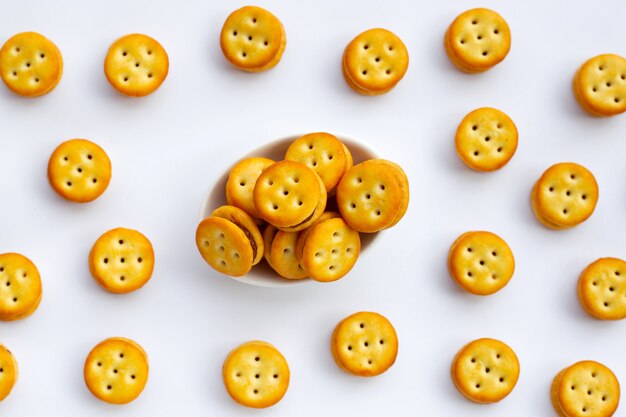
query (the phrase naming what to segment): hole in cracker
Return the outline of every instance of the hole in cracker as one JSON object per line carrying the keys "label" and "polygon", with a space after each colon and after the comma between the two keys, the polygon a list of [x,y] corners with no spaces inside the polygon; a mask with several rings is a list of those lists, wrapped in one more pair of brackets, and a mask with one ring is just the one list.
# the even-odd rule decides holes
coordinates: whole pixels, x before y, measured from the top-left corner
{"label": "hole in cracker", "polygon": [[28,61],[26,64],[26,67],[30,67],[31,65],[30,61],[29,63]]}
{"label": "hole in cracker", "polygon": [[233,36],[237,36],[238,32],[237,31],[233,31]]}
{"label": "hole in cracker", "polygon": [[258,379],[260,378],[260,374],[255,374],[255,378]]}
{"label": "hole in cracker", "polygon": [[604,395],[602,398],[603,403],[605,400],[606,402],[606,398]]}
{"label": "hole in cracker", "polygon": [[501,129],[503,127],[502,123],[498,123],[496,127],[499,129]]}
{"label": "hole in cracker", "polygon": [[473,273],[472,275],[472,272],[468,271],[467,274],[468,277],[472,277]]}
{"label": "hole in cracker", "polygon": [[390,45],[388,48],[389,51],[393,51],[393,46]]}
{"label": "hole in cracker", "polygon": [[608,302],[604,302],[604,306],[607,307],[609,306],[609,303]]}
{"label": "hole in cracker", "polygon": [[595,372],[592,372],[591,376],[593,377],[591,378],[595,378],[596,376]]}
{"label": "hole in cracker", "polygon": [[476,131],[478,127],[479,126],[476,125],[472,126],[472,130]]}
{"label": "hole in cracker", "polygon": [[549,187],[549,191],[552,192],[554,191],[554,187]]}
{"label": "hole in cracker", "polygon": [[464,38],[463,40],[462,38],[460,41],[461,44],[464,44],[465,42]]}
{"label": "hole in cracker", "polygon": [[108,264],[108,258],[104,258],[103,262],[106,264],[107,262]]}
{"label": "hole in cracker", "polygon": [[125,277],[123,275],[121,276],[120,277],[120,281],[125,281]]}
{"label": "hole in cracker", "polygon": [[571,387],[571,390],[575,390],[575,386],[573,384]]}
{"label": "hole in cracker", "polygon": [[500,377],[499,380],[499,382],[504,382],[504,378],[502,377]]}
{"label": "hole in cracker", "polygon": [[149,56],[150,55],[152,54],[152,50],[148,50],[147,52]]}
{"label": "hole in cracker", "polygon": [[14,75],[12,76],[17,76],[17,72],[15,71],[14,70],[12,74]]}
{"label": "hole in cracker", "polygon": [[247,56],[246,52],[242,52],[242,56],[243,58],[247,57]]}
{"label": "hole in cracker", "polygon": [[386,72],[387,75],[391,74],[392,71],[389,69],[387,69]]}
{"label": "hole in cracker", "polygon": [[122,353],[120,353],[119,356],[120,358],[124,358],[124,354]]}
{"label": "hole in cracker", "polygon": [[335,266],[333,265],[331,265],[327,268],[332,271],[333,269],[334,271]]}
{"label": "hole in cracker", "polygon": [[351,203],[351,208],[355,209],[356,208],[356,204],[355,203]]}
{"label": "hole in cracker", "polygon": [[482,35],[478,35],[477,38],[479,40],[483,39],[482,38]]}
{"label": "hole in cracker", "polygon": [[278,374],[274,374],[273,377],[275,379],[279,378],[278,377]]}
{"label": "hole in cracker", "polygon": [[367,73],[367,70],[363,70],[362,73],[364,75],[368,74]]}
{"label": "hole in cracker", "polygon": [[367,45],[364,45],[363,49],[367,50],[369,47],[369,45],[365,44]]}
{"label": "hole in cracker", "polygon": [[365,326],[365,324],[364,323],[360,323],[360,325],[359,325],[362,330]]}
{"label": "hole in cracker", "polygon": [[7,281],[6,284],[6,286],[10,286],[10,281]]}
{"label": "hole in cracker", "polygon": [[151,74],[150,72],[148,75],[148,78],[152,78],[153,76],[152,72]]}
{"label": "hole in cracker", "polygon": [[597,282],[595,281],[593,281],[592,284],[593,286],[597,286]]}
{"label": "hole in cracker", "polygon": [[476,362],[476,359],[475,358],[471,358],[471,362],[474,363]]}
{"label": "hole in cracker", "polygon": [[123,51],[122,54],[123,56],[127,56],[127,52],[125,51]]}
{"label": "hole in cracker", "polygon": [[119,372],[117,371],[119,370],[115,369],[112,371],[117,374]]}
{"label": "hole in cracker", "polygon": [[490,137],[488,136],[486,136],[485,139],[486,142],[489,142],[490,141]]}
{"label": "hole in cracker", "polygon": [[253,392],[254,394],[258,394],[258,390],[256,388]]}
{"label": "hole in cracker", "polygon": [[475,19],[471,21],[472,25],[475,25],[479,22]]}
{"label": "hole in cracker", "polygon": [[352,346],[349,345],[347,348],[350,352],[352,350]]}
{"label": "hole in cracker", "polygon": [[365,348],[366,347],[370,346],[369,345],[369,344],[366,340],[364,343]]}
{"label": "hole in cracker", "polygon": [[492,251],[492,256],[496,257],[497,256],[497,252],[496,251]]}
{"label": "hole in cracker", "polygon": [[122,257],[120,260],[121,263],[124,263],[125,262],[125,258]]}
{"label": "hole in cracker", "polygon": [[376,57],[375,60],[375,62],[379,62],[380,61],[380,57]]}
{"label": "hole in cracker", "polygon": [[618,276],[620,276],[620,272],[619,271],[615,271],[615,275]]}
{"label": "hole in cracker", "polygon": [[372,360],[368,360],[368,365],[371,365],[372,364]]}
{"label": "hole in cracker", "polygon": [[72,182],[70,181],[69,181],[66,183],[68,187],[71,187],[72,186]]}
{"label": "hole in cracker", "polygon": [[498,153],[501,153],[503,149],[502,147],[499,147],[497,150]]}
{"label": "hole in cracker", "polygon": [[136,379],[136,377],[134,374],[132,375],[131,376],[132,379]]}
{"label": "hole in cracker", "polygon": [[260,357],[258,355],[256,358],[255,356],[255,361],[258,361],[256,362],[260,361]]}
{"label": "hole in cracker", "polygon": [[14,297],[13,300],[13,302],[17,302],[18,298],[16,297]]}
{"label": "hole in cracker", "polygon": [[495,35],[499,34],[499,30],[497,29],[495,29],[494,32],[494,34],[497,34]]}
{"label": "hole in cracker", "polygon": [[267,46],[268,46],[269,42],[268,41],[264,41],[264,45]]}
{"label": "hole in cracker", "polygon": [[484,265],[486,263],[482,260],[480,260],[479,263],[480,265]]}
{"label": "hole in cracker", "polygon": [[479,151],[474,151],[473,155],[476,156],[480,155],[479,154]]}
{"label": "hole in cracker", "polygon": [[488,52],[487,51],[483,51],[482,54],[483,56],[487,56],[488,54]]}
{"label": "hole in cracker", "polygon": [[567,190],[566,193],[567,196],[570,196],[571,194],[570,190]]}
{"label": "hole in cracker", "polygon": [[20,48],[18,47],[16,47],[15,50],[18,54],[20,52]]}
{"label": "hole in cracker", "polygon": [[591,395],[592,393],[591,389],[590,391],[589,389],[587,392],[587,395]]}
{"label": "hole in cracker", "polygon": [[365,198],[366,196],[366,199],[371,199],[371,195],[370,194],[366,194]]}
{"label": "hole in cracker", "polygon": [[476,389],[480,389],[481,384],[480,386],[480,384],[477,384],[475,385]]}
{"label": "hole in cracker", "polygon": [[576,177],[575,174],[571,174],[570,177],[573,181]]}
{"label": "hole in cracker", "polygon": [[381,211],[380,210],[376,210],[375,214],[378,216],[382,215],[381,214]]}
{"label": "hole in cracker", "polygon": [[302,201],[298,201],[298,206],[302,206],[303,204],[303,202]]}
{"label": "hole in cracker", "polygon": [[251,41],[252,41],[253,37],[252,36],[248,36],[248,40]]}
{"label": "hole in cracker", "polygon": [[619,103],[620,99],[616,97],[614,100],[615,103]]}
{"label": "hole in cracker", "polygon": [[567,214],[568,212],[569,211],[565,208],[564,210],[563,208],[563,214]]}
{"label": "hole in cracker", "polygon": [[128,77],[124,77],[123,81],[124,79],[124,82],[128,82],[129,77],[128,79]]}
{"label": "hole in cracker", "polygon": [[101,361],[100,363],[99,361],[97,364],[98,367],[101,367],[102,365]]}

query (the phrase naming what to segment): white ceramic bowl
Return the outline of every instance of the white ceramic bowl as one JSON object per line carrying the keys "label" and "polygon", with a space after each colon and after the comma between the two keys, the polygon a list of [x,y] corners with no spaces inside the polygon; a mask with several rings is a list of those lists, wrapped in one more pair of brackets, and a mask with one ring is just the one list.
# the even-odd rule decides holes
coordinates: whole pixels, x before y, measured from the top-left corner
{"label": "white ceramic bowl", "polygon": [[[276,272],[271,269],[264,259],[243,277],[233,278],[240,282],[252,285],[268,287],[282,287],[311,282],[311,279],[291,280],[280,277]],[[210,215],[215,208],[226,204],[225,187],[229,173],[230,167],[210,188],[202,203],[199,215],[199,222]],[[303,135],[292,135],[267,143],[241,157],[241,159],[254,156],[265,157],[278,161],[282,160],[289,145]],[[368,146],[357,140],[345,135],[336,135],[349,149],[356,164],[368,159],[377,158],[377,154]],[[378,233],[370,234],[361,233],[361,256],[367,250],[376,237]],[[238,162],[233,160],[231,166]]]}

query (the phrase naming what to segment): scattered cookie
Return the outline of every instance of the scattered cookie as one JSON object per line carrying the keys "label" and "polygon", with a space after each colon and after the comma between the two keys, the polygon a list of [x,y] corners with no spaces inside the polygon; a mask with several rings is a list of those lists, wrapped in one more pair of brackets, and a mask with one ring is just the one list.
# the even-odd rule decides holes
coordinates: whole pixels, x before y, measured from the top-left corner
{"label": "scattered cookie", "polygon": [[129,339],[118,337],[113,337],[103,341],[93,348],[86,359],[84,367],[84,379],[88,388],[94,396],[103,401],[113,404],[126,404],[136,399],[142,392],[147,382],[149,369],[147,355],[140,345]]}
{"label": "scattered cookie", "polygon": [[580,361],[564,369],[554,378],[551,389],[551,398],[553,406],[557,414],[562,417],[611,417],[618,407],[620,396],[620,385],[612,371],[605,366],[595,361]]}
{"label": "scattered cookie", "polygon": [[4,345],[0,344],[0,401],[4,400],[10,393],[18,378],[18,367],[16,359],[13,355]]}
{"label": "scattered cookie", "polygon": [[451,62],[462,71],[469,73],[476,73],[486,71],[504,60],[510,49],[511,43],[511,34],[507,22],[497,13],[491,10],[482,8],[477,8],[462,12],[452,23],[445,34],[444,41],[445,50]]}
{"label": "scattered cookie", "polygon": [[343,370],[354,375],[366,377],[376,376],[388,370],[395,362],[398,351],[398,340],[395,330],[390,322],[380,314],[372,312],[358,312],[344,319],[336,327],[331,338],[331,350],[336,363]]}
{"label": "scattered cookie", "polygon": [[467,114],[458,127],[456,132],[455,143],[457,154],[464,163],[471,168],[478,171],[493,171],[501,168],[508,163],[515,153],[518,145],[518,131],[513,121],[504,113],[496,109],[487,107],[477,109]]}
{"label": "scattered cookie", "polygon": [[451,371],[453,381],[457,389],[469,400],[479,403],[493,403],[504,399],[514,388],[518,380],[520,369],[518,358],[512,349],[502,342],[494,339],[482,338],[471,342],[463,347],[457,354],[452,362]]}
{"label": "scattered cookie", "polygon": [[506,242],[498,236],[490,232],[482,231],[464,233],[454,242],[449,251],[448,260],[448,269],[451,276],[459,286],[471,293],[478,295],[490,295],[502,289],[512,277],[515,269],[515,262],[513,254]]}
{"label": "scattered cookie", "polygon": [[347,84],[356,92],[367,95],[376,95],[385,93],[393,89],[404,76],[408,68],[409,60],[408,52],[402,40],[390,31],[383,29],[377,28],[368,30],[360,34],[349,43],[344,52],[342,62],[342,71]]}
{"label": "scattered cookie", "polygon": [[335,281],[345,276],[352,268],[356,262],[361,248],[359,233],[348,226],[342,218],[332,218],[315,225],[309,234],[304,245],[301,263],[305,270],[312,279],[322,282],[328,282]]}
{"label": "scattered cookie", "polygon": [[140,34],[129,34],[118,39],[110,46],[104,62],[104,72],[109,83],[118,91],[126,96],[137,97],[146,96],[158,89],[168,75],[169,65],[169,59],[165,50],[158,41],[146,35]]}
{"label": "scattered cookie", "polygon": [[6,41],[0,50],[0,76],[7,87],[16,94],[26,97],[35,97],[43,95],[53,90],[60,81],[63,70],[63,61],[61,53],[54,43],[37,32],[24,32],[15,35]]}
{"label": "scattered cookie", "polygon": [[250,157],[239,161],[231,170],[226,185],[226,198],[228,205],[239,207],[251,216],[257,219],[262,217],[254,205],[253,196],[253,190],[257,180],[260,175],[266,168],[276,162],[268,158],[260,157]]}
{"label": "scattered cookie", "polygon": [[595,209],[599,195],[598,185],[592,173],[582,166],[574,163],[558,163],[547,169],[535,184],[531,194],[531,205],[537,218],[546,227],[554,229],[566,229],[577,225],[589,218]]}
{"label": "scattered cookie", "polygon": [[341,217],[339,213],[332,211],[325,211],[320,217],[316,219],[314,223],[299,233],[298,238],[296,242],[296,257],[298,260],[302,260],[304,246],[309,235],[313,229],[316,225],[321,223],[332,218],[337,218]]}
{"label": "scattered cookie", "polygon": [[303,279],[308,277],[307,273],[302,267],[296,256],[296,243],[300,232],[287,232],[279,230],[275,234],[271,244],[270,250],[271,254],[269,256],[271,260],[270,266],[281,276],[288,279]]}
{"label": "scattered cookie", "polygon": [[108,231],[98,238],[91,250],[89,256],[89,265],[92,276],[101,287],[113,293],[128,293],[138,289],[148,282],[152,275],[154,267],[154,252],[150,241],[142,234],[135,230],[124,228],[116,228]]}
{"label": "scattered cookie", "polygon": [[344,174],[348,163],[344,145],[334,136],[328,133],[319,132],[305,135],[294,141],[288,148],[285,155],[285,160],[300,162],[306,165],[321,177],[327,193],[335,188]]}
{"label": "scattered cookie", "polygon": [[213,268],[221,273],[235,277],[243,276],[251,269],[253,262],[257,256],[256,250],[252,245],[252,241],[241,227],[231,221],[224,218],[212,216],[204,219],[198,224],[196,232],[196,244],[201,255],[206,262]]}
{"label": "scattered cookie", "polygon": [[573,83],[573,89],[576,99],[584,110],[595,116],[612,116],[620,114],[626,111],[626,59],[620,56],[612,54],[604,54],[592,58],[585,62],[576,72]]}
{"label": "scattered cookie", "polygon": [[225,205],[214,210],[210,215],[214,217],[220,217],[230,221],[240,228],[245,234],[249,241],[253,251],[253,260],[252,265],[256,265],[263,259],[264,247],[263,237],[256,224],[253,218],[243,210],[234,206]]}
{"label": "scattered cookie", "polygon": [[48,178],[51,186],[59,195],[68,200],[81,203],[90,202],[96,199],[105,192],[111,180],[112,170],[110,160],[104,150],[96,144],[84,139],[72,139],[59,145],[51,155],[48,165]]}
{"label": "scattered cookie", "polygon": [[39,305],[42,294],[42,286],[39,272],[34,264],[27,258],[21,254],[13,253],[0,254],[0,320],[5,321],[12,321],[25,318],[34,312]]}
{"label": "scattered cookie", "polygon": [[258,72],[270,69],[277,65],[281,58],[286,46],[286,35],[285,30],[280,20],[268,11],[259,7],[251,6],[246,6],[231,13],[226,20],[221,31],[220,45],[225,58],[238,69],[250,72]]}
{"label": "scattered cookie", "polygon": [[337,189],[337,202],[340,213],[348,225],[359,232],[370,233],[376,232],[386,228],[398,222],[408,204],[408,183],[404,187],[399,181],[400,176],[395,168],[389,164],[378,162],[381,160],[369,160],[352,167],[342,178]]}
{"label": "scattered cookie", "polygon": [[324,185],[318,175],[304,164],[292,161],[282,161],[274,164],[265,169],[256,182],[253,193],[254,205],[265,220],[279,229],[289,231],[299,231],[305,229],[323,213],[326,203],[326,193]]}
{"label": "scattered cookie", "polygon": [[223,379],[226,390],[233,400],[242,405],[255,408],[266,408],[278,403],[283,397],[288,389],[290,378],[290,371],[286,360],[283,356],[275,347],[268,343],[259,341],[252,341],[243,344],[231,351],[223,364]]}
{"label": "scattered cookie", "polygon": [[578,297],[583,308],[590,314],[598,319],[607,320],[620,320],[626,318],[626,262],[620,259],[614,258],[601,258],[592,263],[581,273],[578,284]]}

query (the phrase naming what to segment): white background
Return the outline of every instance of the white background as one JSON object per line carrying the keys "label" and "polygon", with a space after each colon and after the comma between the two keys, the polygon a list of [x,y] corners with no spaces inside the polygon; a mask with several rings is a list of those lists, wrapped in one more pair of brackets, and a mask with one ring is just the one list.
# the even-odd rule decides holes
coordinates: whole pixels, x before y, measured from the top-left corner
{"label": "white background", "polygon": [[[261,1],[283,21],[289,42],[279,66],[263,74],[242,73],[228,66],[218,46],[219,31],[227,15],[243,1],[3,1],[0,17],[1,41],[20,31],[35,30],[51,38],[62,51],[66,67],[61,82],[50,95],[31,100],[19,98],[0,85],[0,252],[19,251],[34,260],[42,275],[44,294],[39,310],[26,320],[0,324],[0,340],[16,354],[21,374],[13,392],[0,406],[0,416],[236,416],[251,415],[294,416],[550,416],[549,385],[556,372],[577,360],[594,359],[606,364],[626,384],[626,322],[600,322],[583,313],[576,296],[577,277],[587,264],[602,256],[626,257],[626,162],[626,115],[600,120],[584,115],[572,96],[571,83],[575,70],[587,58],[606,51],[626,56],[626,1],[433,1]],[[214,272],[201,259],[193,242],[198,212],[206,191],[242,155],[272,139],[295,133],[320,130],[350,134],[404,167],[411,182],[412,202],[402,223],[378,237],[347,278],[333,284],[307,284],[275,289],[248,286]],[[231,348],[252,338],[273,342],[290,361],[292,382],[283,401],[269,410],[257,411],[238,406],[226,394],[221,379],[221,364]],[[534,182],[549,165],[562,161],[580,162],[595,174],[601,190],[596,212],[585,224],[568,231],[551,231],[540,226],[531,212],[528,195]],[[345,374],[334,365],[329,348],[330,333],[339,319],[359,310],[374,310],[388,317],[397,329],[401,346],[395,366],[378,378],[362,379]],[[454,354],[466,341],[485,336],[502,339],[518,353],[522,371],[516,390],[498,405],[476,405],[464,399],[450,382],[449,367]],[[394,31],[406,42],[412,62],[404,79],[392,92],[378,98],[353,93],[342,80],[340,61],[344,46],[362,30],[380,26]],[[133,338],[147,350],[151,367],[148,385],[137,401],[125,406],[111,406],[94,398],[83,385],[82,368],[87,353],[99,340],[116,335]],[[156,268],[150,283],[135,293],[117,296],[103,291],[90,276],[86,259],[93,243],[104,231],[117,226],[136,228],[151,238],[156,252]],[[518,264],[510,285],[495,295],[482,298],[462,292],[447,275],[446,262],[448,247],[460,233],[481,229],[493,231],[509,242]],[[443,33],[458,13],[475,6],[492,7],[510,23],[513,40],[511,52],[502,64],[482,75],[464,75],[451,66],[443,50]],[[47,158],[60,142],[77,136],[93,140],[107,151],[113,163],[113,179],[107,192],[94,203],[79,205],[63,201],[49,187],[46,177]],[[138,31],[157,38],[170,53],[170,76],[156,93],[140,100],[123,97],[107,84],[102,69],[106,49],[119,35]],[[454,129],[466,113],[479,106],[499,107],[514,119],[521,135],[517,154],[503,170],[489,174],[473,173],[460,162],[453,148]]]}

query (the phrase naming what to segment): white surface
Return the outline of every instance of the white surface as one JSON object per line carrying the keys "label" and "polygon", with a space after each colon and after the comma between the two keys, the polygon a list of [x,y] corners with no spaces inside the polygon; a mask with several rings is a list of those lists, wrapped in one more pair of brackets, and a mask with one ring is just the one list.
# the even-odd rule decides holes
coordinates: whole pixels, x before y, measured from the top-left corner
{"label": "white surface", "polygon": [[[286,53],[278,67],[264,74],[243,74],[227,66],[218,47],[218,34],[225,17],[243,1],[27,1],[4,2],[0,16],[0,37],[5,40],[18,31],[36,30],[56,41],[66,61],[63,79],[53,94],[33,100],[20,99],[0,87],[0,252],[21,251],[35,261],[43,276],[44,296],[37,313],[22,322],[0,323],[0,338],[17,356],[21,374],[12,395],[0,404],[1,416],[239,416],[257,414],[280,416],[550,416],[549,384],[559,369],[577,360],[591,358],[607,364],[626,384],[626,322],[604,323],[589,318],[578,305],[575,287],[579,272],[590,262],[601,256],[626,257],[625,116],[604,120],[587,117],[574,102],[570,86],[574,70],[586,59],[603,51],[624,54],[626,2],[613,0],[596,7],[587,1],[483,1],[479,4],[496,9],[509,21],[513,35],[512,51],[502,64],[485,74],[470,76],[455,71],[444,54],[442,36],[454,16],[478,3],[467,1],[261,1],[284,22],[288,38]],[[412,199],[407,215],[398,226],[384,233],[348,277],[332,285],[309,284],[277,289],[254,288],[215,273],[201,260],[193,240],[199,206],[208,188],[241,155],[269,140],[297,132],[317,130],[344,132],[371,144],[382,156],[402,164],[411,180]],[[256,412],[232,403],[221,383],[221,363],[231,348],[249,339],[264,339],[279,347],[290,363],[293,381],[284,400],[271,410]],[[602,193],[595,213],[586,223],[568,232],[543,229],[533,216],[527,200],[534,180],[552,163],[567,160],[579,162],[595,173]],[[519,383],[508,399],[491,406],[471,404],[455,391],[448,374],[451,358],[465,342],[481,336],[497,337],[514,347],[523,366]],[[345,316],[359,310],[375,310],[389,317],[401,338],[397,364],[386,374],[370,380],[346,375],[334,365],[328,346],[332,327]],[[405,41],[411,55],[410,71],[394,91],[381,97],[361,97],[347,88],[340,73],[342,48],[360,31],[377,25],[391,29]],[[115,334],[138,341],[150,355],[151,374],[145,391],[136,402],[118,408],[98,401],[86,390],[82,377],[83,360],[97,342]],[[493,230],[508,241],[518,261],[515,276],[504,290],[485,299],[461,292],[446,274],[447,248],[461,232],[477,229]],[[86,256],[100,233],[117,226],[136,227],[152,240],[157,255],[153,281],[137,292],[123,296],[106,293],[90,278]],[[48,156],[62,140],[83,136],[101,144],[113,160],[114,176],[108,191],[94,203],[79,206],[59,199],[49,187],[45,175]],[[170,54],[170,75],[158,92],[144,99],[127,99],[111,89],[101,71],[108,44],[122,34],[139,31],[158,38]],[[520,131],[519,150],[506,168],[490,175],[471,172],[458,159],[452,146],[455,128],[466,112],[483,105],[498,107],[512,116]]]}

